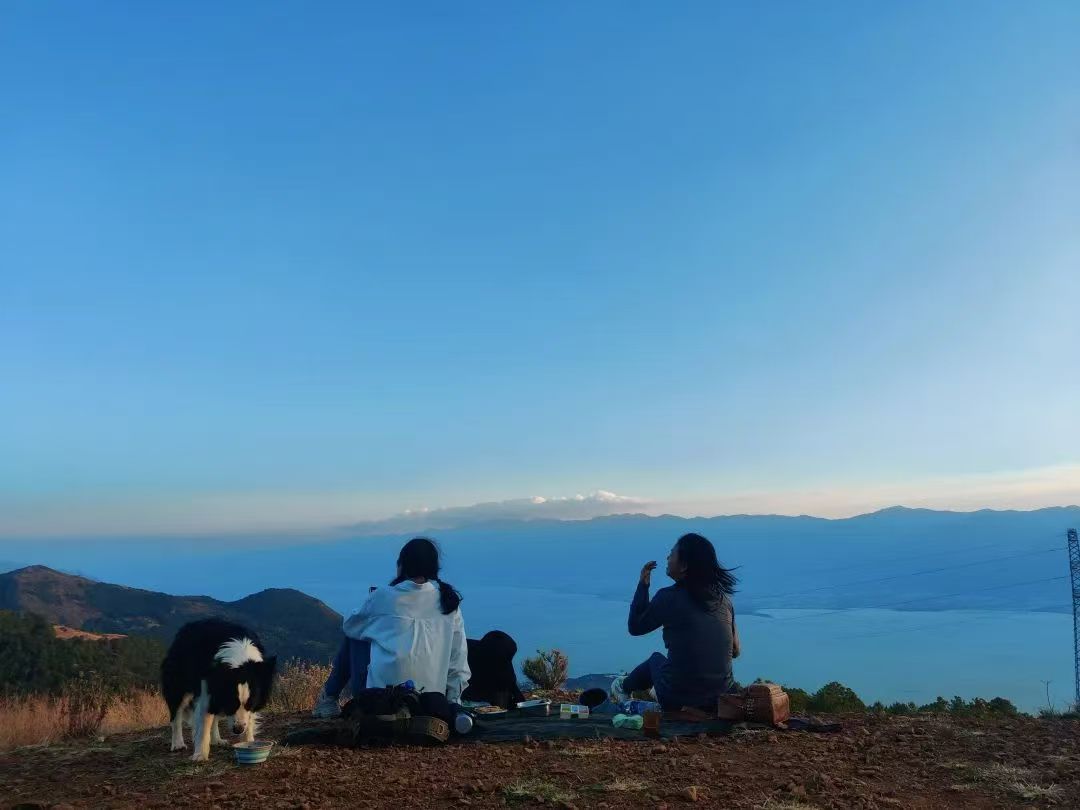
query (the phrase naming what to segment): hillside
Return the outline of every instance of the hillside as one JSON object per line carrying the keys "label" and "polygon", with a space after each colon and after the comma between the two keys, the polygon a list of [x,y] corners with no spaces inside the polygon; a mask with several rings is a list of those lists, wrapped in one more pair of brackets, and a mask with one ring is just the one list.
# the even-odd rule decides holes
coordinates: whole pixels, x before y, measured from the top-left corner
{"label": "hillside", "polygon": [[326,662],[334,653],[340,642],[341,616],[318,600],[292,589],[265,590],[233,602],[226,602],[203,596],[178,596],[99,582],[82,577],[62,573],[43,566],[32,566],[0,575],[0,609],[37,614],[51,623],[92,633],[150,636],[168,642],[183,623],[216,615],[240,623],[257,632],[269,650],[280,657]]}

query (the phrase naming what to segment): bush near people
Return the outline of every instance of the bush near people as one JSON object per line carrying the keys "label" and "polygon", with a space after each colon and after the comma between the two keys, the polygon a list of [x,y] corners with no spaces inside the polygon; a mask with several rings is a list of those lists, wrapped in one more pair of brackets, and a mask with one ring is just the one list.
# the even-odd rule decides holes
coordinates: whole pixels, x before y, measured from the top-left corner
{"label": "bush near people", "polygon": [[559,689],[566,682],[568,673],[568,658],[560,651],[556,649],[549,651],[538,650],[536,657],[525,659],[522,665],[522,671],[528,680],[540,689],[549,690]]}

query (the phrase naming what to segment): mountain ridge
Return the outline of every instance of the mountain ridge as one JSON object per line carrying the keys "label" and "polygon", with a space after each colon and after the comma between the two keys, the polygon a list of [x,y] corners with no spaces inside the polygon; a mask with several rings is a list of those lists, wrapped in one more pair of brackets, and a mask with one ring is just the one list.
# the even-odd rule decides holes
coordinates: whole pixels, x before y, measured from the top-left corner
{"label": "mountain ridge", "polygon": [[52,623],[92,633],[151,636],[168,643],[183,624],[198,619],[218,616],[240,623],[258,633],[270,653],[281,657],[325,662],[334,654],[340,642],[341,615],[317,599],[292,588],[268,588],[234,601],[224,601],[201,595],[185,596],[102,582],[79,575],[65,573],[43,565],[33,565],[0,574],[0,609],[37,614]]}

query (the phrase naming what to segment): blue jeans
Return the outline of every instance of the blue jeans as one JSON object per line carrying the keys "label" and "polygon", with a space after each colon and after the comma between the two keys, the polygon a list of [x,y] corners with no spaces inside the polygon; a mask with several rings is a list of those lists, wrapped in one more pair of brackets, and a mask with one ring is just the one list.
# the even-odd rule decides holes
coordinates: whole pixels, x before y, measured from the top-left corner
{"label": "blue jeans", "polygon": [[657,697],[657,701],[666,709],[680,709],[683,704],[676,696],[672,694],[666,672],[668,661],[662,653],[653,653],[648,659],[637,666],[626,676],[623,688],[627,693],[645,691],[654,687]]}
{"label": "blue jeans", "polygon": [[353,695],[356,695],[367,686],[367,673],[370,660],[370,641],[360,641],[345,637],[333,662],[330,675],[324,686],[324,692],[331,697],[337,698],[348,683]]}

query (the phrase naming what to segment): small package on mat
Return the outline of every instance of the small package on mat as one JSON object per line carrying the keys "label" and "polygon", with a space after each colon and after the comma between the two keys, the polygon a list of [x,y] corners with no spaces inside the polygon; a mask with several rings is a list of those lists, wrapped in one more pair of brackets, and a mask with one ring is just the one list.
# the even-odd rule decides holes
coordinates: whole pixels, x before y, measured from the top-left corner
{"label": "small package on mat", "polygon": [[588,718],[590,713],[589,708],[583,705],[571,704],[560,704],[560,719],[581,719]]}

